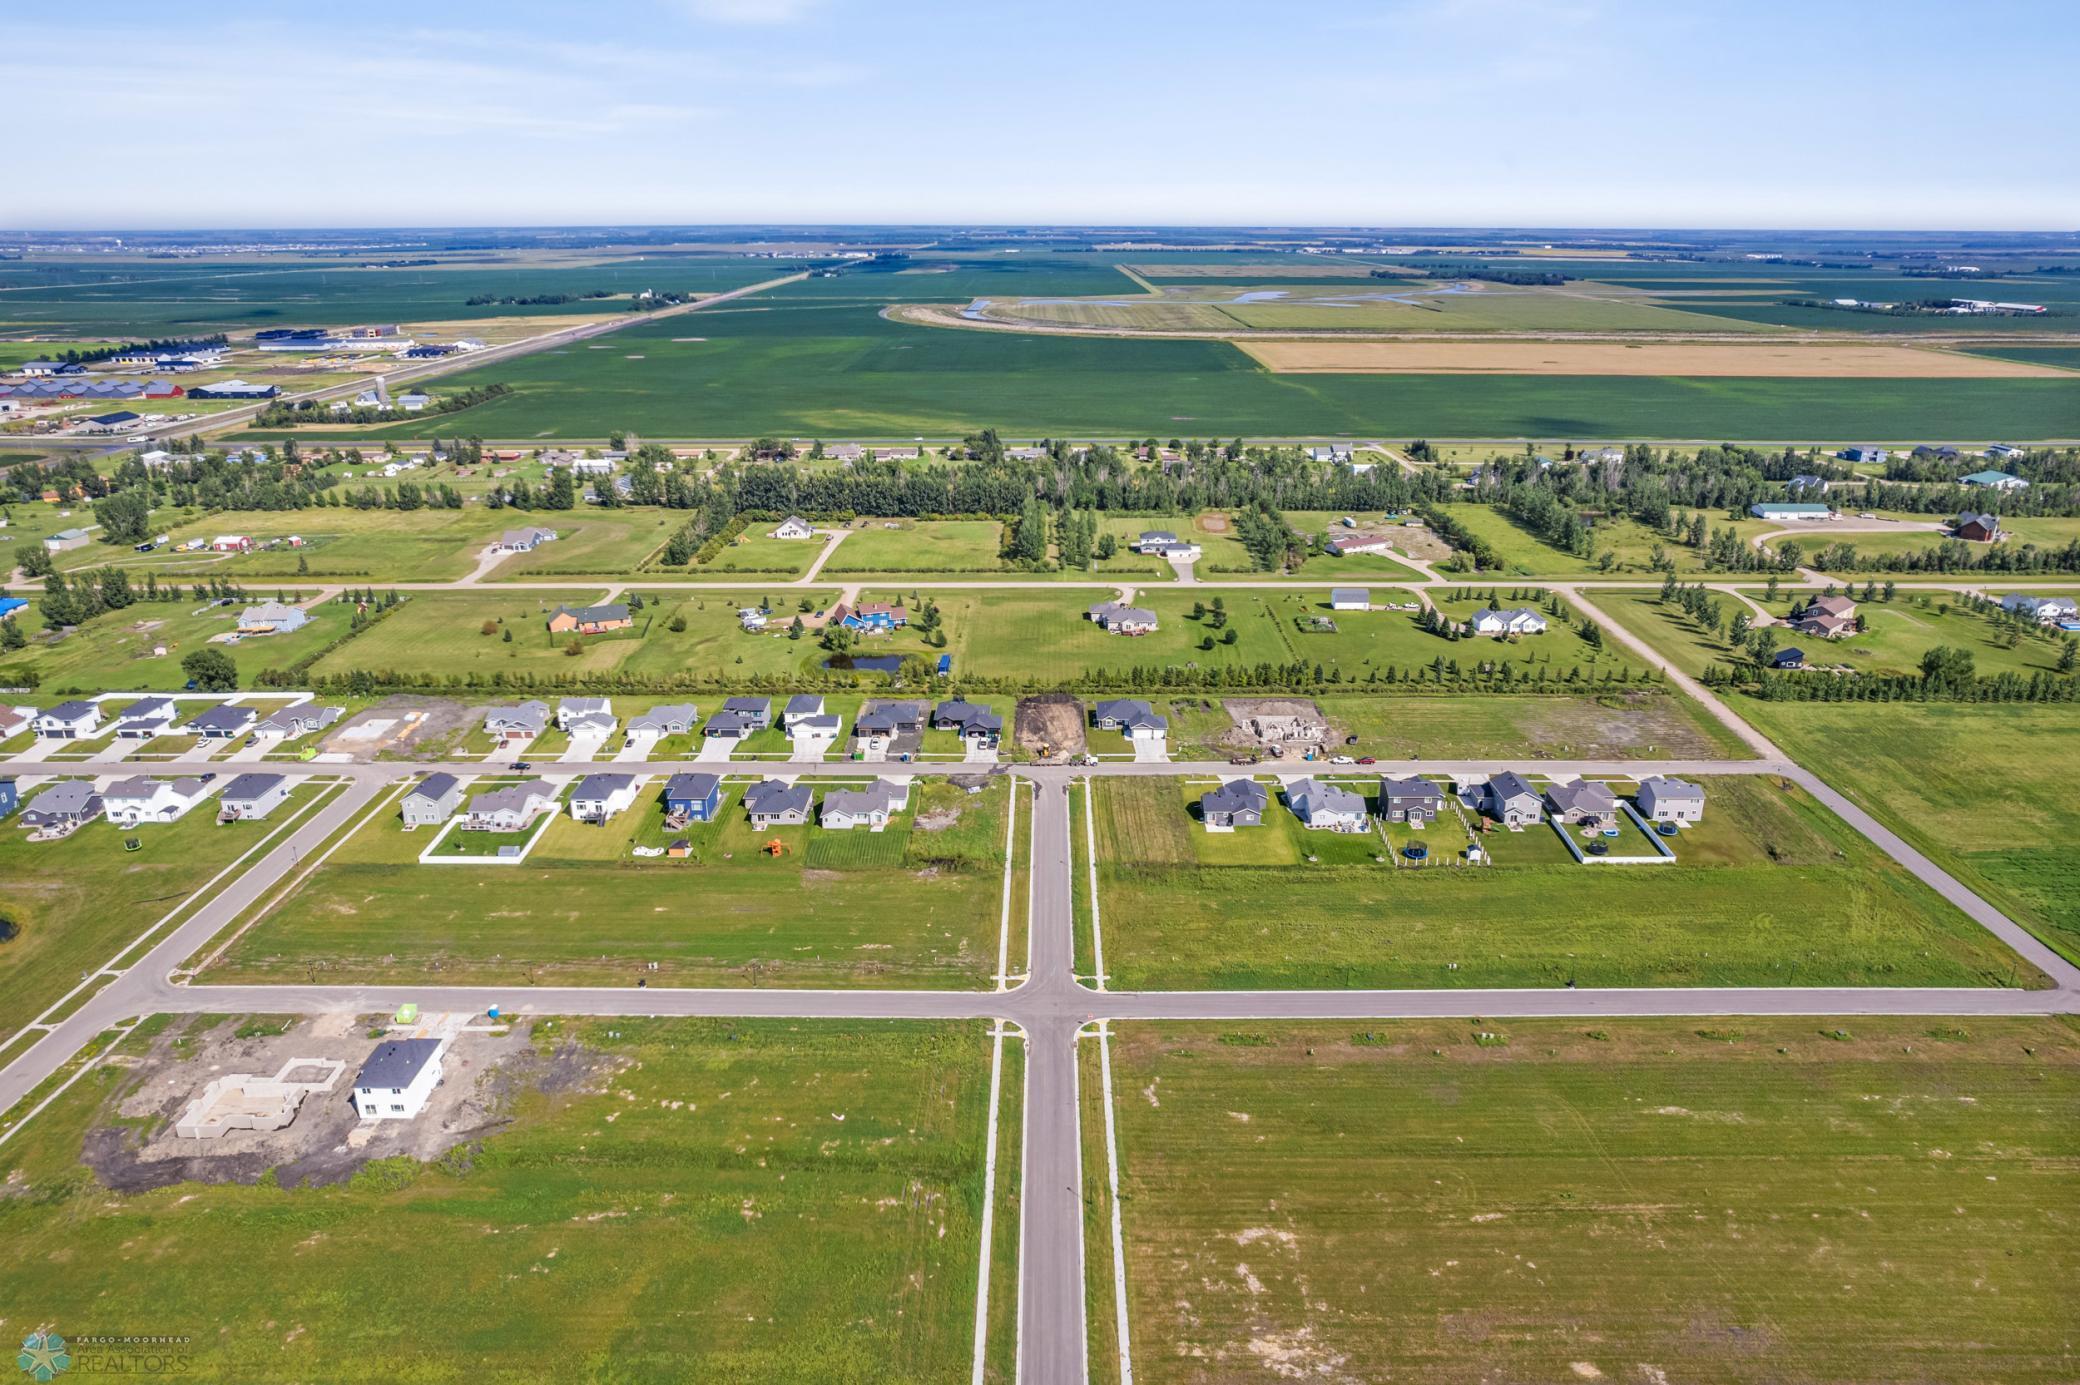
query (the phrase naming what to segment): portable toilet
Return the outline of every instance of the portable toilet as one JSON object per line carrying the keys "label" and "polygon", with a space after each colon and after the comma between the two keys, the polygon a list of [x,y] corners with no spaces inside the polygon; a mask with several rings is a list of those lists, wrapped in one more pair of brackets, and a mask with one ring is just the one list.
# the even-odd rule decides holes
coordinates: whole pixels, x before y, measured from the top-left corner
{"label": "portable toilet", "polygon": [[419,1006],[415,1003],[404,1003],[394,1015],[394,1022],[400,1025],[408,1025],[416,1022],[419,1014]]}

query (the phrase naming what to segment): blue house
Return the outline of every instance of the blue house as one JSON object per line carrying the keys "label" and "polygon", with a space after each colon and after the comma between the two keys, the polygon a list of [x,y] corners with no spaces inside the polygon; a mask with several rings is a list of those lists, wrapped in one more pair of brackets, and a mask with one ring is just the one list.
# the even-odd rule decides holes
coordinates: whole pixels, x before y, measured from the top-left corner
{"label": "blue house", "polygon": [[12,815],[18,805],[18,789],[15,779],[0,779],[0,819]]}
{"label": "blue house", "polygon": [[697,773],[680,773],[670,776],[663,797],[666,815],[683,816],[692,821],[713,821],[719,811],[721,798],[719,777],[713,774]]}

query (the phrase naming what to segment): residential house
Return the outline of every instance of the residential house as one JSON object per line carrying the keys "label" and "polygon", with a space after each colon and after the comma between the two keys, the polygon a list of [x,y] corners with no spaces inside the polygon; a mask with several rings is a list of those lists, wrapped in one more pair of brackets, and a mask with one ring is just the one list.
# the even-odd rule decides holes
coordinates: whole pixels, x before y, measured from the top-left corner
{"label": "residential house", "polygon": [[1475,635],[1498,636],[1518,636],[1544,633],[1548,626],[1547,619],[1532,608],[1495,609],[1484,607],[1474,612],[1469,623],[1469,628]]}
{"label": "residential house", "polygon": [[409,413],[421,412],[433,402],[430,395],[414,391],[398,396],[395,402],[398,408]]}
{"label": "residential house", "polygon": [[1833,518],[1835,512],[1828,505],[1816,503],[1792,503],[1758,502],[1750,506],[1750,514],[1756,518],[1775,521],[1806,522],[1827,520]]}
{"label": "residential house", "polygon": [[874,634],[887,633],[907,625],[907,612],[904,606],[886,603],[863,603],[855,609],[841,602],[832,609],[830,621],[856,632]]}
{"label": "residential house", "polygon": [[410,1119],[419,1115],[442,1080],[442,1040],[419,1038],[380,1042],[356,1076],[350,1102],[361,1120]]}
{"label": "residential house", "polygon": [[263,820],[288,798],[291,786],[287,777],[278,774],[248,773],[239,776],[230,783],[219,797],[219,822]]}
{"label": "residential house", "polygon": [[1510,827],[1539,822],[1542,816],[1543,800],[1524,778],[1515,771],[1506,771],[1493,777],[1483,785],[1479,800],[1480,809],[1485,816]]}
{"label": "residential house", "polygon": [[1873,446],[1853,446],[1839,450],[1836,454],[1837,459],[1854,464],[1883,464],[1889,456],[1885,448]]}
{"label": "residential house", "polygon": [[542,734],[549,724],[550,710],[547,704],[538,700],[529,700],[516,706],[490,708],[486,715],[483,729],[497,741],[508,743],[532,740]]}
{"label": "residential house", "polygon": [[918,733],[922,728],[924,718],[922,705],[914,702],[881,702],[865,708],[854,720],[854,735],[857,748],[864,753],[884,752],[892,748],[899,737]]}
{"label": "residential house", "polygon": [[1112,601],[1092,606],[1087,612],[1087,618],[1101,625],[1108,633],[1137,636],[1154,632],[1158,627],[1157,615],[1151,610]]}
{"label": "residential house", "polygon": [[177,715],[176,705],[170,697],[159,696],[140,699],[122,710],[116,717],[115,735],[124,738],[147,739],[167,733]]}
{"label": "residential house", "polygon": [[1305,828],[1350,833],[1365,832],[1371,823],[1363,796],[1344,788],[1311,778],[1293,781],[1286,789],[1286,804]]}
{"label": "residential house", "polygon": [[1260,826],[1269,801],[1268,789],[1262,784],[1251,779],[1233,779],[1202,795],[1200,802],[1202,822],[1208,831],[1231,831],[1239,827]]}
{"label": "residential house", "polygon": [[863,789],[834,789],[827,792],[821,804],[820,824],[827,829],[842,830],[864,827],[877,831],[885,827],[893,814],[901,810],[908,798],[908,785],[878,778],[873,784]]}
{"label": "residential house", "polygon": [[34,722],[37,736],[46,739],[77,739],[92,736],[101,724],[101,713],[95,703],[72,700],[59,704],[36,715]]}
{"label": "residential house", "polygon": [[2025,479],[2006,472],[1992,470],[1982,470],[1959,478],[1962,485],[2006,491],[2017,491],[2027,488],[2031,483]]}
{"label": "residential house", "polygon": [[664,704],[630,717],[625,728],[627,744],[651,743],[666,736],[690,733],[699,720],[696,704]]}
{"label": "residential house", "polygon": [[798,825],[808,823],[812,805],[812,793],[808,784],[766,779],[745,789],[743,797],[744,805],[752,825],[757,828]]}
{"label": "residential house", "polygon": [[1154,712],[1147,702],[1139,699],[1111,699],[1098,701],[1093,713],[1093,721],[1097,729],[1118,731],[1132,741],[1161,741],[1167,734],[1167,719]]}
{"label": "residential house", "polygon": [[782,713],[782,724],[785,729],[792,731],[798,722],[824,715],[825,706],[824,699],[820,694],[807,693],[791,696]]}
{"label": "residential house", "polygon": [[198,776],[170,780],[154,779],[143,775],[118,780],[103,791],[104,812],[110,821],[120,826],[172,823],[182,817],[206,796],[210,787],[209,781]]}
{"label": "residential house", "polygon": [[593,773],[582,778],[572,793],[570,801],[570,814],[575,821],[601,824],[633,805],[637,796],[638,781],[634,775],[618,773]]}
{"label": "residential house", "polygon": [[90,532],[86,528],[72,527],[54,533],[45,537],[43,543],[48,552],[55,553],[67,551],[85,546],[91,539]]}
{"label": "residential house", "polygon": [[876,448],[873,452],[874,461],[901,461],[918,460],[921,454],[920,449],[914,446],[904,447]]}
{"label": "residential house", "polygon": [[2012,593],[2003,597],[2000,604],[2003,610],[2034,619],[2043,624],[2058,624],[2075,619],[2080,613],[2080,605],[2074,598],[2065,596],[2040,596]]}
{"label": "residential house", "polygon": [[1571,782],[1549,784],[1545,794],[1545,801],[1557,819],[1563,823],[1579,825],[1599,831],[1617,824],[1618,802],[1607,784],[1599,780],[1577,779]]}
{"label": "residential house", "polygon": [[800,516],[790,515],[772,530],[770,536],[776,539],[789,540],[806,540],[814,537],[814,530],[812,525]]}
{"label": "residential house", "polygon": [[1352,446],[1348,443],[1329,443],[1331,444],[1310,447],[1307,451],[1310,460],[1317,462],[1346,463],[1351,461],[1353,454]]}
{"label": "residential house", "polygon": [[826,448],[825,454],[827,458],[848,464],[862,460],[865,456],[865,449],[857,443],[839,443]]}
{"label": "residential house", "polygon": [[2003,461],[2019,460],[2027,456],[2027,449],[2012,445],[1997,443],[1988,446],[1983,453],[1988,460]]}
{"label": "residential house", "polygon": [[1404,823],[1413,827],[1423,827],[1441,815],[1445,807],[1443,790],[1429,780],[1414,776],[1406,778],[1383,777],[1380,786],[1380,801],[1383,818],[1390,822]]}
{"label": "residential house", "polygon": [[1951,537],[1972,542],[1996,542],[2004,536],[1998,516],[1988,513],[1967,511],[1960,514],[1952,524]]}
{"label": "residential house", "polygon": [[0,706],[0,742],[5,742],[29,728],[34,720],[33,711],[12,707]]}
{"label": "residential house", "polygon": [[1651,776],[1640,781],[1636,799],[1640,812],[1651,822],[1695,822],[1701,820],[1704,808],[1704,791],[1697,784],[1677,778],[1662,776]]}
{"label": "residential house", "polygon": [[1793,616],[1789,626],[1800,633],[1833,640],[1856,632],[1856,603],[1847,596],[1815,597]]}
{"label": "residential house", "polygon": [[184,729],[189,733],[206,739],[219,740],[233,739],[251,729],[257,717],[254,708],[230,703],[216,703],[193,717]]}
{"label": "residential house", "polygon": [[1824,493],[1828,484],[1826,478],[1816,474],[1801,474],[1793,477],[1787,484],[1787,489],[1794,494],[1810,490]]}
{"label": "residential house", "polygon": [[283,709],[255,723],[251,733],[256,737],[288,738],[314,733],[328,728],[344,716],[344,708],[338,706],[318,707],[313,704]]}
{"label": "residential house", "polygon": [[1333,588],[1330,595],[1330,606],[1333,611],[1369,611],[1371,604],[1368,589],[1358,588]]}
{"label": "residential house", "polygon": [[726,700],[722,708],[708,723],[703,732],[709,737],[741,740],[768,727],[771,721],[771,699],[759,697],[733,697]]}
{"label": "residential house", "polygon": [[476,795],[470,801],[462,826],[464,830],[510,832],[524,830],[543,814],[554,812],[556,805],[556,791],[543,780],[532,779]]}
{"label": "residential house", "polygon": [[0,819],[5,819],[15,811],[19,802],[19,793],[17,781],[10,779],[0,779]]}
{"label": "residential house", "polygon": [[310,617],[306,611],[296,606],[276,601],[268,601],[247,607],[240,616],[237,628],[239,634],[248,636],[293,633],[309,623]]}
{"label": "residential house", "polygon": [[531,552],[544,543],[556,540],[558,535],[556,530],[535,526],[505,530],[495,546],[501,552]]}
{"label": "residential house", "polygon": [[574,736],[602,734],[612,731],[617,723],[611,712],[611,699],[606,697],[565,697],[560,700],[556,712],[556,724],[558,729]]}
{"label": "residential house", "polygon": [[594,634],[633,627],[633,621],[627,604],[618,602],[575,608],[560,606],[548,617],[547,628],[551,634],[571,633]]}
{"label": "residential house", "polygon": [[958,731],[965,741],[992,747],[999,743],[1003,726],[1002,716],[986,707],[958,698],[937,704],[930,722],[935,729]]}
{"label": "residential house", "polygon": [[721,802],[721,781],[718,775],[702,773],[676,773],[668,779],[662,797],[666,815],[671,818],[692,821],[708,822],[717,819]]}
{"label": "residential house", "polygon": [[762,633],[769,625],[769,616],[762,607],[747,607],[737,610],[737,617],[743,631],[752,634]]}
{"label": "residential house", "polygon": [[1175,533],[1167,531],[1141,531],[1131,546],[1136,552],[1182,562],[1194,562],[1201,556],[1201,548],[1195,543],[1179,539]]}
{"label": "residential house", "polygon": [[38,795],[21,814],[22,826],[34,829],[56,828],[72,829],[101,817],[104,810],[104,800],[89,780],[65,780],[51,786]]}
{"label": "residential house", "polygon": [[401,818],[407,826],[438,826],[454,816],[460,804],[461,783],[454,775],[436,772],[422,779],[402,800]]}

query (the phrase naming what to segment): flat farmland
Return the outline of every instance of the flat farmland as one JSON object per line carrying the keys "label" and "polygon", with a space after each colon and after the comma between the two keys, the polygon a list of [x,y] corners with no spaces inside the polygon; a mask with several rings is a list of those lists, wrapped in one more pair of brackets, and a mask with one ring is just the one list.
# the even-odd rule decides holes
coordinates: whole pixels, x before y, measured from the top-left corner
{"label": "flat farmland", "polygon": [[1706,780],[1713,849],[1685,860],[1685,838],[1677,840],[1675,866],[1587,866],[1574,864],[1548,826],[1489,834],[1490,867],[1459,866],[1447,856],[1420,870],[1370,861],[1377,834],[1354,862],[1352,839],[1309,832],[1322,861],[1279,866],[1204,863],[1191,847],[1189,823],[1174,785],[1158,779],[1107,779],[1096,786],[1100,911],[1112,984],[1120,989],[1443,988],[1554,986],[2035,985],[2043,979],[1985,932],[1791,785],[1747,775]]}
{"label": "flat farmland", "polygon": [[[536,1018],[513,1041],[465,1036],[452,1053],[447,1084],[468,1084],[489,1118],[440,1159],[311,1156],[320,1174],[259,1177],[262,1157],[169,1186],[109,1188],[83,1158],[137,1173],[135,1146],[208,1077],[201,1051],[236,1061],[242,1032],[309,1034],[301,1018],[184,1016],[150,1018],[4,1149],[8,1180],[26,1193],[0,1206],[0,1230],[21,1247],[56,1220],[67,1227],[63,1242],[7,1258],[0,1295],[39,1323],[92,1323],[117,1303],[148,1305],[152,1323],[190,1333],[189,1370],[210,1380],[444,1381],[538,1379],[611,1348],[614,1369],[642,1379],[943,1381],[965,1373],[972,1349],[990,1050],[979,1024]],[[434,1244],[469,1247],[473,1253],[429,1257]]]}
{"label": "flat farmland", "polygon": [[1907,345],[1845,341],[1817,343],[1638,342],[1553,341],[1535,342],[1344,341],[1288,340],[1245,343],[1243,349],[1268,368],[1279,373],[1509,374],[1518,375],[1942,379],[2050,378],[2066,373],[2046,364]]}
{"label": "flat farmland", "polygon": [[[1733,1382],[2066,1381],[2075,1371],[2067,1281],[2080,1196],[2080,1041],[2065,1019],[1929,1020],[1857,1017],[1838,1019],[1383,1022],[1308,1025],[1115,1024],[1111,1052],[1134,1378],[1157,1385],[1265,1377],[1450,1383],[1475,1379]],[[1085,1148],[1105,1141],[1096,1044],[1082,1051]],[[1089,1256],[1097,1322],[1111,1322],[1110,1256]],[[1101,1180],[1092,1186],[1100,1236],[1110,1211]],[[1098,1350],[1099,1379],[1113,1379],[1114,1358]]]}
{"label": "flat farmland", "polygon": [[[59,556],[68,569],[117,565],[140,582],[147,571],[188,583],[219,577],[243,581],[301,576],[381,581],[458,579],[469,574],[481,549],[506,528],[539,522],[555,527],[558,521],[472,506],[461,510],[425,509],[410,512],[324,508],[300,511],[220,512],[154,531],[170,533],[173,543],[146,554],[94,546]],[[179,545],[195,538],[207,542],[220,535],[245,535],[260,545],[279,540],[280,546],[247,553],[179,552]],[[304,540],[301,547],[287,546],[291,535]]]}
{"label": "flat farmland", "polygon": [[994,521],[927,521],[873,519],[856,521],[824,569],[828,573],[994,573],[1002,568],[1000,557],[1003,544],[1002,526]]}
{"label": "flat farmland", "polygon": [[775,539],[758,525],[722,549],[712,558],[689,569],[691,576],[712,575],[718,578],[764,577],[795,578],[805,573],[823,548],[825,540],[821,535],[812,540]]}
{"label": "flat farmland", "polygon": [[[839,986],[966,988],[985,986],[994,969],[1000,928],[1006,793],[1003,782],[977,798],[946,787],[915,791],[905,816],[883,833],[802,827],[754,831],[741,807],[745,778],[730,781],[721,820],[672,833],[692,843],[691,859],[634,858],[633,845],[662,844],[661,775],[653,775],[634,806],[602,828],[559,817],[521,866],[416,865],[432,833],[403,831],[392,805],[372,818],[290,896],[249,926],[208,974],[213,982],[281,983],[315,974],[336,983],[399,981],[437,974],[455,984],[630,984],[637,975],[666,986]],[[920,803],[959,814],[948,830],[915,830]],[[770,856],[762,848],[777,839],[784,853]]]}

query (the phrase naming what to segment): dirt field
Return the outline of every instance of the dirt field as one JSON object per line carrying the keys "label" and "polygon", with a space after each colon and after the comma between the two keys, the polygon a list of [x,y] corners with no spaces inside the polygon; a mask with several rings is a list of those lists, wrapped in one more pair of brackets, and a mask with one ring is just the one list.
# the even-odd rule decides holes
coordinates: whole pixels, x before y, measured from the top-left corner
{"label": "dirt field", "polygon": [[[1263,698],[1227,698],[1222,705],[1233,724],[1218,742],[1225,749],[1268,749],[1274,745],[1305,746],[1309,744],[1326,745],[1332,733],[1328,719],[1314,702],[1308,699],[1267,697]],[[1321,734],[1311,742],[1304,739],[1283,742],[1262,740],[1252,732],[1250,722],[1257,716],[1272,717],[1296,717],[1321,726]]]}
{"label": "dirt field", "polygon": [[1016,704],[1015,737],[1019,745],[1037,758],[1054,758],[1083,755],[1086,750],[1084,710],[1080,700],[1068,694],[1052,694],[1022,699]]}
{"label": "dirt field", "polygon": [[375,706],[340,723],[321,744],[321,751],[393,758],[437,760],[448,754],[467,731],[482,720],[485,709],[453,700],[409,695],[387,697]]}
{"label": "dirt field", "polygon": [[1638,344],[1576,341],[1453,342],[1311,341],[1236,342],[1240,348],[1276,373],[1446,373],[1543,375],[1840,378],[2058,378],[2071,373],[2044,366],[1907,346],[1848,343],[1655,342]]}

